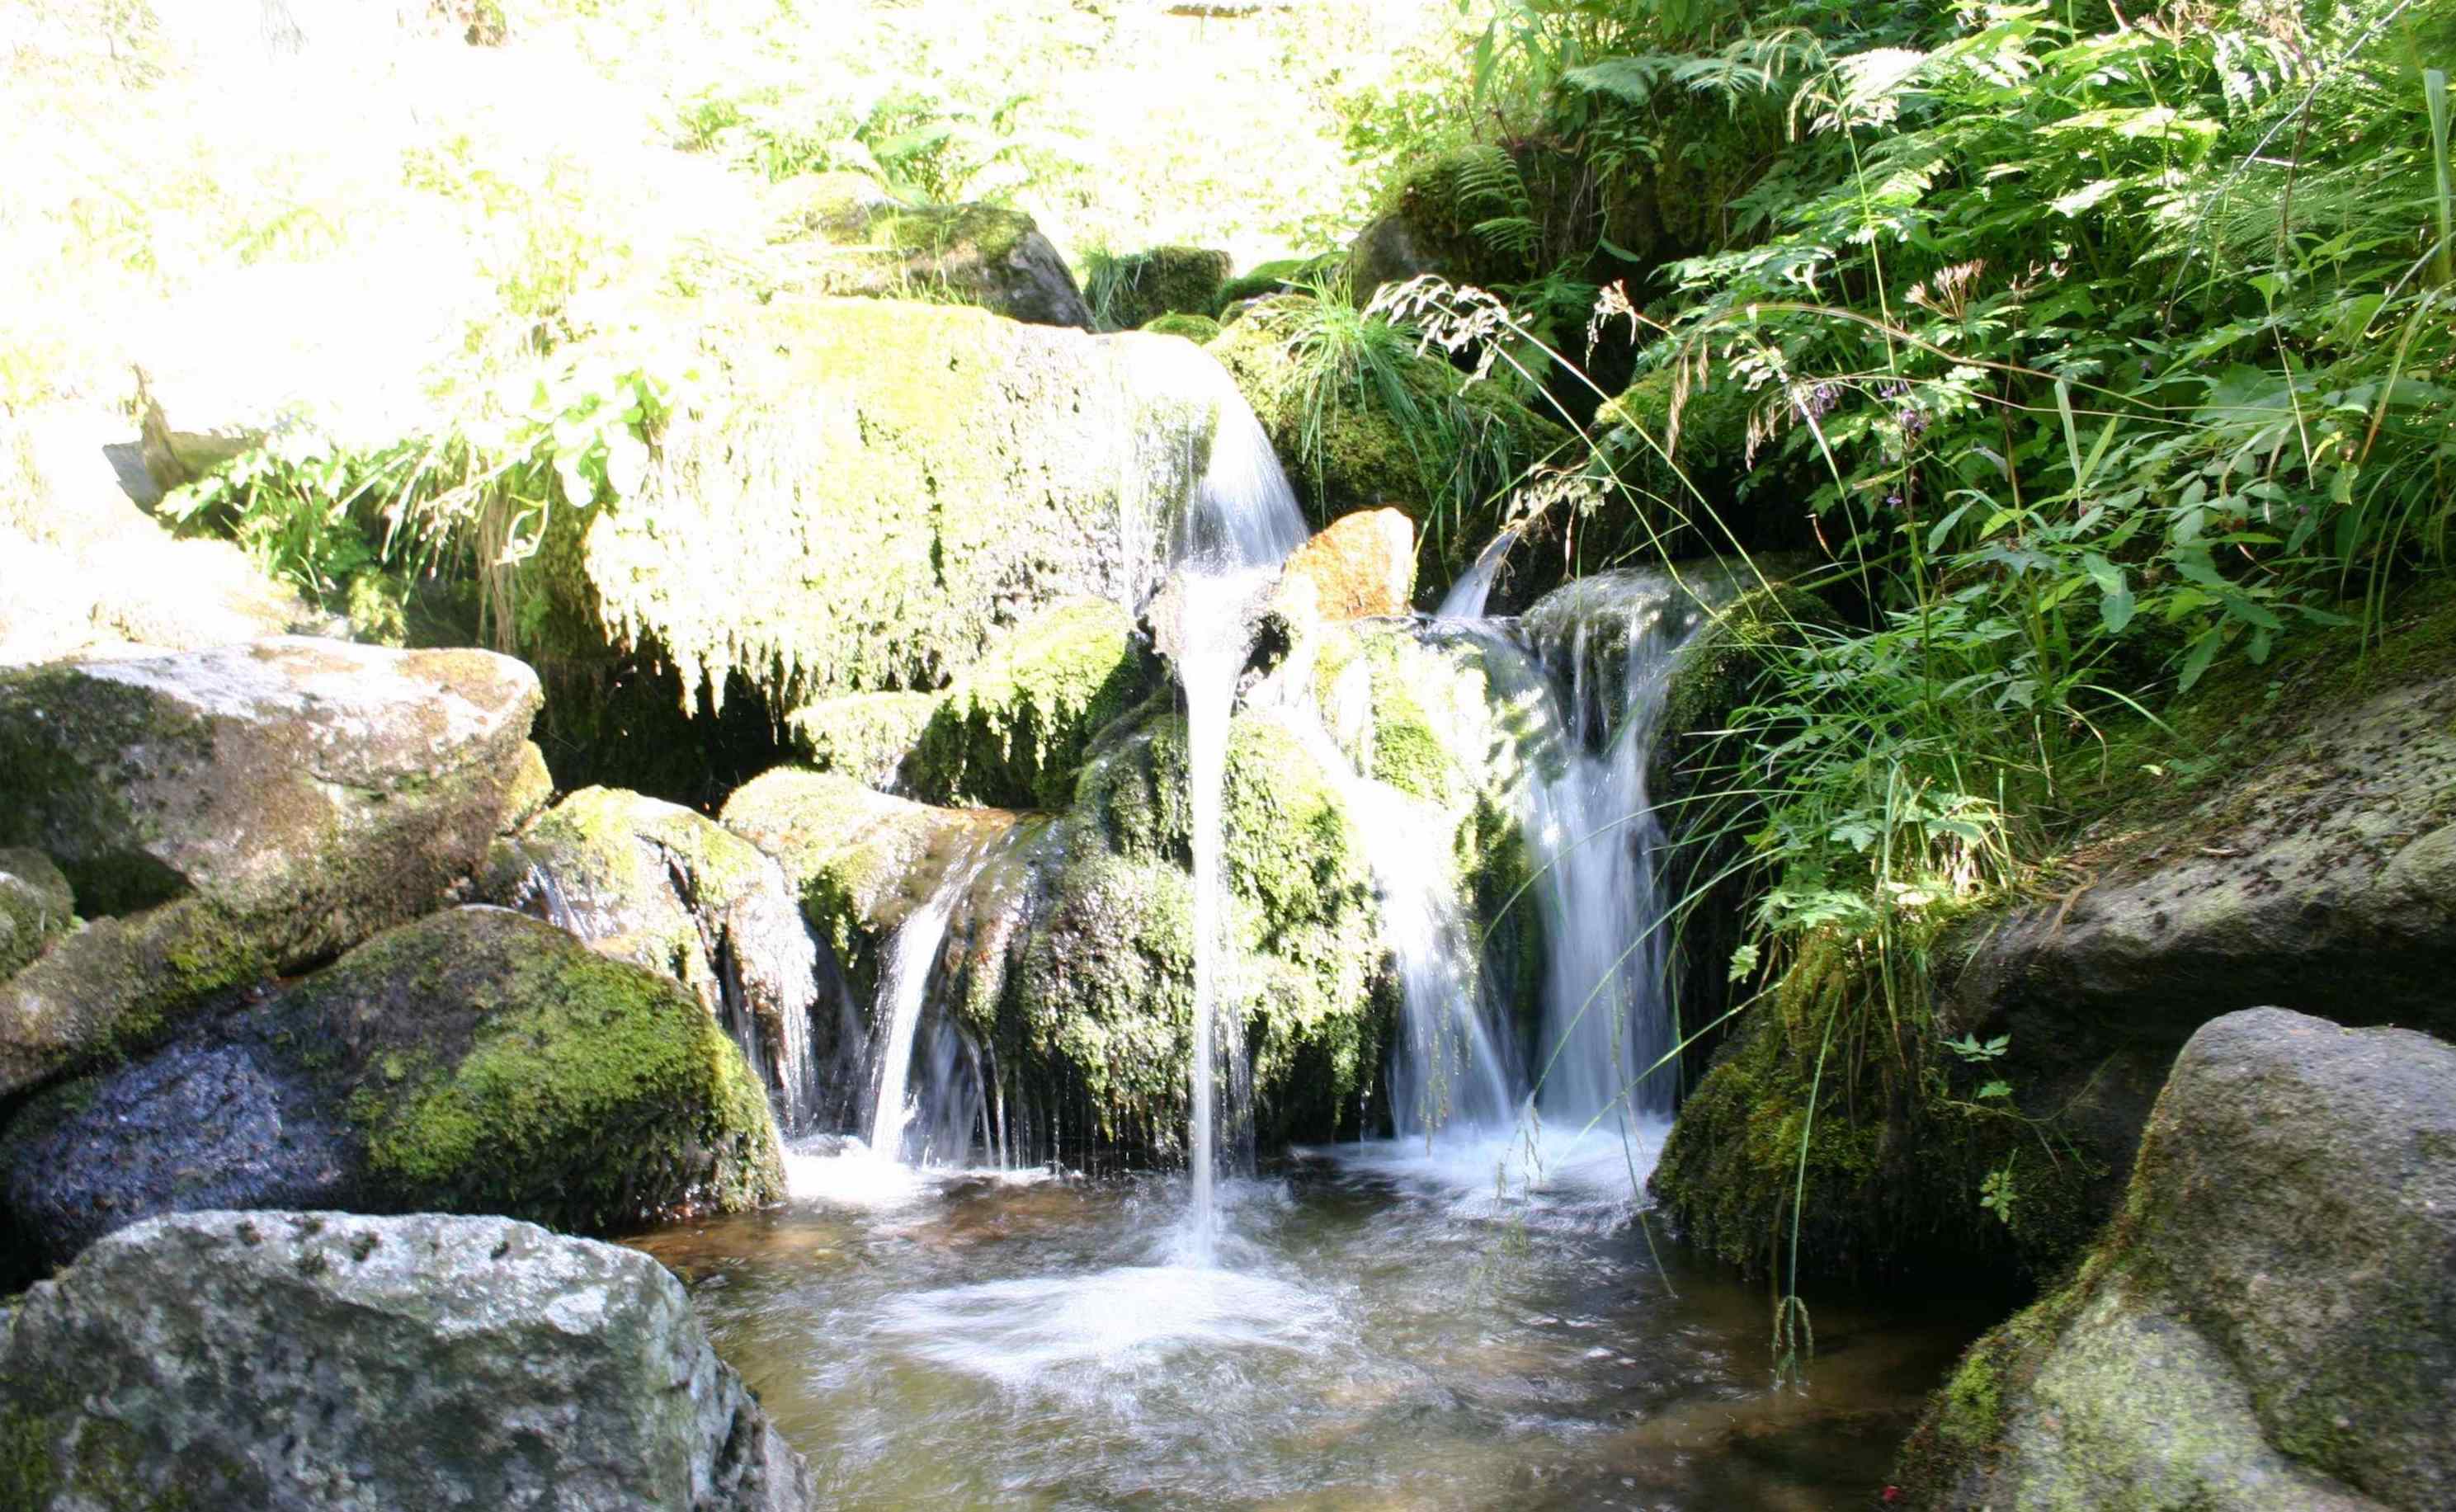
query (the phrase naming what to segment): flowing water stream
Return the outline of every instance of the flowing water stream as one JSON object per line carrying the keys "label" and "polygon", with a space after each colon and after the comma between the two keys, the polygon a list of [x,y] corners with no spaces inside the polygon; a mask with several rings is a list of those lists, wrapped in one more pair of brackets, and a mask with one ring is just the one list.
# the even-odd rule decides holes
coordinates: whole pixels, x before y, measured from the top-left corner
{"label": "flowing water stream", "polygon": [[1254,712],[1290,726],[1338,788],[1372,866],[1403,1011],[1385,1079],[1394,1139],[1295,1152],[1257,1172],[1234,1086],[1240,1062],[1222,860],[1227,743],[1261,605],[1304,531],[1261,429],[1239,402],[1223,402],[1199,488],[1172,535],[1167,646],[1187,709],[1194,986],[1187,1171],[1107,1180],[993,1164],[1003,1144],[970,1042],[929,1010],[952,918],[988,853],[962,856],[897,931],[881,971],[869,1139],[806,1138],[788,1155],[794,1198],[785,1209],[672,1229],[633,1241],[684,1274],[718,1344],[817,1472],[825,1501],[843,1507],[1829,1507],[1865,1504],[1925,1393],[1992,1310],[1988,1300],[1888,1317],[1849,1297],[1811,1298],[1818,1352],[1806,1383],[1770,1379],[1767,1293],[1680,1261],[1643,1229],[1639,1195],[1669,1124],[1678,1016],[1669,998],[1648,765],[1670,668],[1722,590],[1648,572],[1582,579],[1518,622],[1480,614],[1507,541],[1498,541],[1423,633],[1464,638],[1479,647],[1490,695],[1524,729],[1523,823],[1537,871],[1546,968],[1539,1022],[1518,1029],[1491,995],[1440,813],[1352,766],[1303,692]]}

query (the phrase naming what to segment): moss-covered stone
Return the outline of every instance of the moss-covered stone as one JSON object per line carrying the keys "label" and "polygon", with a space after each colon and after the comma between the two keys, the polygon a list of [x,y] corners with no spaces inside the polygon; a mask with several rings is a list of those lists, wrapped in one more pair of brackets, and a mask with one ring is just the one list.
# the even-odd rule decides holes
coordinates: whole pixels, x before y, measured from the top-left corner
{"label": "moss-covered stone", "polygon": [[753,1052],[753,1068],[765,1073],[781,1115],[795,1132],[819,1112],[811,1066],[838,1052],[836,1014],[815,1013],[822,971],[793,891],[777,864],[704,814],[620,789],[589,788],[575,793],[496,848],[478,889],[484,900],[523,909],[577,935],[599,953],[632,962],[676,981]]}
{"label": "moss-covered stone", "polygon": [[1155,317],[1136,328],[1147,334],[1180,337],[1203,345],[1214,339],[1221,333],[1221,323],[1209,316],[1178,313],[1169,313]]}
{"label": "moss-covered stone", "polygon": [[940,695],[930,692],[883,692],[847,695],[819,701],[791,711],[786,722],[798,752],[813,769],[837,773],[874,787],[890,788],[898,783],[900,770],[915,750],[940,704]]}
{"label": "moss-covered stone", "polygon": [[0,848],[0,979],[10,975],[37,956],[52,938],[67,931],[74,923],[74,900],[69,882],[42,852],[22,848]]}
{"label": "moss-covered stone", "polygon": [[723,810],[724,825],[781,866],[810,927],[834,952],[861,1003],[874,1001],[883,950],[897,927],[933,892],[951,867],[983,852],[1015,822],[1012,812],[937,807],[879,793],[844,775],[786,767],[769,772],[738,790]]}
{"label": "moss-covered stone", "polygon": [[1085,750],[1095,734],[1149,693],[1152,671],[1135,635],[1133,618],[1114,603],[1095,599],[1051,607],[1013,632],[940,697],[918,741],[910,768],[911,790],[930,801],[1057,808],[1071,801]]}
{"label": "moss-covered stone", "polygon": [[289,991],[204,1026],[145,1060],[39,1095],[13,1128],[5,1156],[10,1213],[58,1260],[103,1233],[154,1213],[198,1208],[308,1207],[509,1214],[580,1232],[610,1232],[691,1211],[737,1211],[782,1195],[781,1160],[765,1089],[710,1014],[669,979],[591,951],[563,931],[501,909],[460,909],[385,932]]}
{"label": "moss-covered stone", "polygon": [[202,997],[277,970],[295,970],[433,908],[481,861],[511,813],[533,798],[535,753],[524,737],[539,698],[537,679],[521,664],[481,651],[395,651],[334,642],[282,639],[199,652],[0,674],[0,844],[34,848],[56,861],[93,927],[67,937],[0,988],[0,1091],[19,1090],[55,1073],[144,1047]]}
{"label": "moss-covered stone", "polygon": [[[2097,1218],[2086,1194],[2101,1172],[2044,1117],[2007,1095],[1980,1096],[1985,1081],[2021,1082],[2017,1062],[1975,1069],[1950,1062],[1937,1045],[1921,945],[1905,933],[1888,962],[1860,938],[1831,930],[1801,941],[1769,1001],[1750,1009],[1682,1109],[1649,1183],[1664,1214],[1690,1242],[1745,1270],[1763,1273],[1796,1251],[1802,1272],[1812,1275],[1992,1273],[2002,1278],[2051,1274],[2076,1252]],[[2010,1194],[2000,1212],[1980,1206],[1989,1178],[2000,1173]]]}
{"label": "moss-covered stone", "polygon": [[1096,259],[1089,282],[1090,302],[1101,329],[1114,330],[1148,328],[1148,322],[1168,314],[1212,317],[1219,306],[1220,292],[1234,264],[1228,252],[1185,246],[1163,246],[1126,255]]}
{"label": "moss-covered stone", "polygon": [[1089,329],[1094,320],[1063,259],[1025,212],[983,203],[923,205],[905,203],[861,174],[833,173],[787,180],[772,191],[778,201],[777,241],[795,245],[808,252],[808,276],[791,284],[799,292],[972,304],[1025,322]]}
{"label": "moss-covered stone", "polygon": [[1128,603],[1154,579],[1171,516],[1201,473],[1225,387],[1214,363],[1183,343],[1133,334],[1098,338],[1000,319],[978,310],[864,300],[778,300],[704,332],[711,378],[698,406],[670,423],[642,493],[574,521],[522,571],[542,596],[541,619],[575,659],[619,673],[609,648],[638,646],[678,672],[684,698],[720,700],[731,675],[742,676],[786,711],[846,693],[941,689],[1018,623],[1051,604],[1092,597]]}
{"label": "moss-covered stone", "polygon": [[1340,260],[1336,254],[1311,258],[1294,258],[1266,261],[1226,281],[1220,288],[1216,311],[1224,326],[1238,317],[1238,307],[1247,301],[1288,293],[1326,281],[1335,276]]}
{"label": "moss-covered stone", "polygon": [[2447,1150],[2456,1142],[2456,1049],[2405,1030],[2356,1032],[2282,1010],[2252,1010],[2213,1020],[2188,1044],[2157,1105],[2122,1210],[2067,1284],[1979,1340],[1932,1403],[1896,1477],[1919,1504],[1941,1507],[2330,1508],[2440,1507],[2456,1489],[2456,1441],[2447,1434],[2446,1381],[2456,1363],[2456,1328],[2446,1306],[2456,1229]]}

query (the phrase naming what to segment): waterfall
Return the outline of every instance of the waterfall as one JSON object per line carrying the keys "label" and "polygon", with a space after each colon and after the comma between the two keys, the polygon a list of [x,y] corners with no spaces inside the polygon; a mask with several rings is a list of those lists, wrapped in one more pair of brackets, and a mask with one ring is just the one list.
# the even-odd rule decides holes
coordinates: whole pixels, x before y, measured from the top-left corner
{"label": "waterfall", "polygon": [[1173,553],[1178,570],[1176,669],[1187,703],[1193,865],[1194,991],[1189,1145],[1193,1186],[1190,1246],[1196,1264],[1214,1261],[1218,1230],[1217,1173],[1221,1140],[1218,1085],[1221,1054],[1236,1055],[1238,1026],[1219,1022],[1226,956],[1223,807],[1227,743],[1237,686],[1251,649],[1253,614],[1276,569],[1305,539],[1301,512],[1259,423],[1221,370],[1211,447],[1192,507],[1181,517]]}
{"label": "waterfall", "polygon": [[1522,641],[1543,669],[1557,721],[1560,749],[1530,773],[1525,822],[1530,849],[1539,868],[1547,944],[1542,1038],[1536,1066],[1538,1109],[1548,1121],[1669,1114],[1677,1077],[1657,1066],[1676,1044],[1674,1016],[1666,987],[1665,899],[1658,894],[1656,866],[1664,832],[1647,792],[1648,767],[1673,665],[1726,587],[1654,572],[1618,572],[1579,580],[1545,598],[1521,625]]}
{"label": "waterfall", "polygon": [[1518,541],[1518,529],[1514,527],[1499,532],[1481,552],[1469,570],[1454,582],[1436,612],[1436,618],[1446,620],[1476,620],[1484,618],[1491,590],[1509,550]]}
{"label": "waterfall", "polygon": [[968,1142],[972,1118],[946,1118],[947,1090],[955,1085],[954,1063],[962,1052],[961,1035],[943,1023],[931,1048],[933,1075],[929,1082],[942,1093],[933,1109],[915,1097],[912,1083],[917,1040],[929,996],[929,987],[957,904],[982,869],[986,855],[974,849],[950,866],[927,899],[897,927],[886,953],[878,988],[878,1016],[885,1032],[879,1059],[879,1082],[868,1132],[871,1152],[898,1161],[907,1159],[907,1135],[917,1113],[924,1114],[924,1136],[915,1163],[926,1163],[931,1154],[960,1158],[961,1152],[948,1147]]}
{"label": "waterfall", "polygon": [[1446,824],[1431,805],[1358,772],[1315,718],[1294,721],[1306,747],[1335,786],[1361,841],[1381,902],[1382,936],[1398,966],[1403,1032],[1388,1068],[1392,1116],[1400,1135],[1430,1137],[1443,1130],[1505,1131],[1520,1106],[1521,1074],[1479,962],[1473,927],[1463,908]]}

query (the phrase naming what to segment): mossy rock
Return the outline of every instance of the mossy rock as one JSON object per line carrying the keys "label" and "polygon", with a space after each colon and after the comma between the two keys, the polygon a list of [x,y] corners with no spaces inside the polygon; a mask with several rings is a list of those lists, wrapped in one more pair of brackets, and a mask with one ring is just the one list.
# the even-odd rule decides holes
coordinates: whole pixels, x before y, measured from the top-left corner
{"label": "mossy rock", "polygon": [[1136,328],[1148,334],[1180,337],[1203,345],[1215,339],[1222,329],[1220,322],[1209,316],[1177,313],[1170,313],[1156,317]]}
{"label": "mossy rock", "polygon": [[[1830,931],[1804,940],[1768,1000],[1749,1010],[1703,1079],[1685,1100],[1649,1183],[1662,1212],[1688,1241],[1746,1271],[1764,1275],[1795,1248],[1803,1274],[1830,1276],[1981,1276],[2006,1286],[2048,1275],[2071,1259],[2097,1220],[2090,1185],[2102,1172],[2044,1121],[2054,1110],[2026,1110],[2011,1095],[1980,1095],[1986,1082],[2022,1083],[2017,1059],[1976,1068],[1944,1063],[1910,944],[1891,966],[1895,996],[1889,1005],[1877,961],[1862,943]],[[1980,1205],[1988,1177],[2009,1171],[2015,1195],[2001,1215]]]}
{"label": "mossy rock", "polygon": [[477,888],[482,900],[522,909],[571,932],[600,953],[639,965],[679,983],[733,1034],[750,1046],[789,1129],[796,1132],[817,1114],[814,1064],[838,1055],[836,1014],[814,1014],[823,971],[792,890],[779,865],[711,819],[692,810],[621,789],[591,787],[572,794],[496,848]]}
{"label": "mossy rock", "polygon": [[38,1096],[11,1129],[6,1155],[10,1207],[22,1228],[60,1260],[103,1233],[155,1213],[204,1208],[304,1207],[505,1214],[581,1233],[617,1232],[691,1212],[745,1210],[782,1197],[782,1162],[765,1089],[709,1014],[671,980],[591,951],[565,932],[505,909],[453,909],[382,934],[278,996],[205,1026],[149,1058]]}
{"label": "mossy rock", "polygon": [[1133,618],[1111,602],[1093,600],[1050,607],[1013,632],[938,699],[908,766],[909,785],[914,794],[938,803],[1058,808],[1071,801],[1085,752],[1094,736],[1150,692],[1154,670],[1136,639]]}
{"label": "mossy rock", "polygon": [[1396,503],[1416,519],[1420,544],[1419,587],[1438,591],[1463,571],[1500,525],[1496,506],[1480,505],[1464,518],[1443,502],[1460,493],[1457,469],[1465,468],[1469,493],[1481,501],[1498,493],[1528,465],[1567,446],[1568,432],[1512,398],[1495,381],[1473,382],[1436,357],[1408,355],[1397,366],[1418,414],[1415,422],[1392,410],[1376,386],[1334,385],[1317,415],[1308,399],[1306,373],[1290,350],[1290,334],[1303,315],[1303,295],[1256,305],[1207,348],[1226,368],[1268,434],[1317,526],[1354,511]]}
{"label": "mossy rock", "polygon": [[1102,330],[1145,329],[1154,318],[1171,314],[1211,317],[1218,308],[1221,289],[1234,266],[1231,255],[1222,251],[1184,246],[1163,246],[1134,254],[1096,260],[1089,283],[1090,302]]}
{"label": "mossy rock", "polygon": [[780,865],[807,921],[840,962],[860,1004],[874,1001],[885,945],[911,911],[926,902],[952,868],[987,851],[1014,823],[1014,815],[997,809],[958,810],[881,794],[844,775],[786,766],[766,774],[736,791],[721,815],[726,827]]}
{"label": "mossy rock", "polygon": [[399,651],[297,637],[203,651],[0,674],[0,845],[39,849],[58,865],[93,927],[62,937],[0,990],[0,1094],[154,1044],[204,998],[276,971],[296,971],[430,909],[482,862],[492,839],[537,795],[538,758],[524,737],[540,699],[537,678],[522,664],[482,651]]}
{"label": "mossy rock", "polygon": [[808,248],[812,271],[795,291],[976,305],[1002,316],[1030,323],[1090,329],[1093,317],[1063,258],[1023,211],[982,203],[919,205],[904,202],[861,174],[834,173],[787,180],[775,189],[779,220],[773,240]]}
{"label": "mossy rock", "polygon": [[1214,363],[1180,342],[1134,334],[1099,337],[1005,320],[979,310],[883,301],[783,299],[711,324],[703,335],[712,375],[700,404],[669,424],[648,479],[638,495],[564,522],[522,571],[556,659],[610,682],[626,671],[617,649],[633,648],[669,668],[686,705],[703,698],[718,713],[739,679],[782,711],[851,693],[939,691],[1038,610],[1074,600],[1136,603],[1156,578],[1172,518],[1201,477],[1226,389]]}
{"label": "mossy rock", "polygon": [[932,692],[883,692],[847,695],[822,700],[795,709],[785,718],[796,752],[814,769],[837,773],[886,791],[898,785],[902,768],[917,748],[940,704],[940,695]]}
{"label": "mossy rock", "polygon": [[1216,312],[1224,326],[1238,318],[1238,307],[1250,300],[1299,291],[1325,280],[1334,275],[1341,259],[1335,254],[1317,257],[1280,259],[1263,262],[1220,285]]}
{"label": "mossy rock", "polygon": [[57,936],[68,931],[74,923],[74,898],[67,879],[50,860],[39,851],[17,848],[0,849],[0,978],[6,978],[34,959]]}
{"label": "mossy rock", "polygon": [[2355,1031],[2282,1009],[2257,1009],[2214,1018],[2187,1044],[2159,1097],[2121,1211],[2068,1282],[1977,1342],[1930,1406],[1895,1477],[1919,1506],[2332,1509],[2443,1507],[2456,1495],[2456,1438],[2448,1433],[2447,1384],[2456,1368],[2456,1317],[2448,1306],[2456,1226],[2456,1047],[2404,1029]]}

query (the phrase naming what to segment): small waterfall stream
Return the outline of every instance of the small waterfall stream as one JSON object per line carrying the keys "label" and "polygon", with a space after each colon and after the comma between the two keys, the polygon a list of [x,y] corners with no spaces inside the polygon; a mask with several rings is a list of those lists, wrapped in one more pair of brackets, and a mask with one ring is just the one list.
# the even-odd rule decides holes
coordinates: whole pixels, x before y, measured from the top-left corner
{"label": "small waterfall stream", "polygon": [[[956,859],[930,894],[898,927],[886,953],[878,988],[878,1020],[883,1029],[877,1085],[869,1130],[869,1146],[874,1154],[908,1163],[927,1163],[934,1145],[947,1145],[946,1125],[956,1122],[944,1110],[919,1107],[911,1086],[916,1055],[916,1040],[929,1000],[929,988],[957,904],[977,877],[987,857],[978,848]],[[921,1150],[908,1150],[908,1138],[918,1114],[924,1131],[939,1137],[923,1139]],[[957,1126],[956,1139],[969,1135],[969,1118]],[[960,1159],[963,1150],[935,1152]],[[950,1077],[931,1078],[942,1090]]]}

